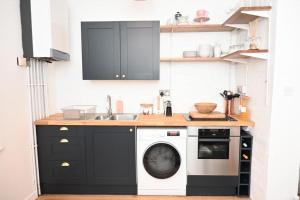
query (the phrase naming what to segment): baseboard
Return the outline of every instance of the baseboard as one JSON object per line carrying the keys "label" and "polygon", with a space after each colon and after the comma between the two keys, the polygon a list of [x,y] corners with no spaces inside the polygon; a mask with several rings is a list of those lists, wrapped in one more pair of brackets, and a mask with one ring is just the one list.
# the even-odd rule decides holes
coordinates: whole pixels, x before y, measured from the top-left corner
{"label": "baseboard", "polygon": [[168,195],[174,196],[172,195],[179,196],[186,196],[186,189],[184,188],[182,189],[155,189],[157,190],[151,189],[138,189],[138,195],[166,195],[170,196]]}
{"label": "baseboard", "polygon": [[33,192],[23,199],[26,200],[37,200],[38,196],[38,195],[37,191],[33,191]]}
{"label": "baseboard", "polygon": [[116,195],[120,194],[120,195],[124,194],[131,195],[136,195],[137,193],[137,185],[89,185],[85,184],[81,185],[80,184],[76,185],[60,184],[49,184],[41,183],[41,194],[107,194]]}

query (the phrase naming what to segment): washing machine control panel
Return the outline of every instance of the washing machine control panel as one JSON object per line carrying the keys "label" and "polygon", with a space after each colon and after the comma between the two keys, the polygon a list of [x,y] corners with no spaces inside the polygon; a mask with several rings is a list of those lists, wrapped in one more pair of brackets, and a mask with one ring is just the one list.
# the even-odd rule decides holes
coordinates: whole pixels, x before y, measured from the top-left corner
{"label": "washing machine control panel", "polygon": [[140,140],[155,140],[155,138],[160,139],[164,139],[162,138],[168,139],[166,138],[173,139],[185,139],[187,136],[187,130],[184,128],[169,129],[163,128],[138,128],[137,133],[137,139]]}
{"label": "washing machine control panel", "polygon": [[180,136],[180,131],[168,131],[167,134],[167,136]]}

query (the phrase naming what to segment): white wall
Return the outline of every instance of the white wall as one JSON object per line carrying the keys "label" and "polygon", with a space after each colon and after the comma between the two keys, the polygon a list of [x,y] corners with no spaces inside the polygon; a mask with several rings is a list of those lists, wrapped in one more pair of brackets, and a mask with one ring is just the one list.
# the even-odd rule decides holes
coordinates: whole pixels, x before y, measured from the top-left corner
{"label": "white wall", "polygon": [[27,69],[21,68],[16,65],[16,57],[22,55],[21,36],[21,30],[19,8],[19,0],[1,0],[0,7],[0,23],[1,27],[0,34],[0,57],[1,62],[0,73],[0,108],[1,112],[0,119],[0,149],[3,148],[0,152],[0,200],[28,200],[37,198],[34,176],[33,155],[31,141],[32,136],[30,115],[29,94],[26,84],[27,82]]}
{"label": "white wall", "polygon": [[[50,81],[50,101],[50,107],[52,113],[59,111],[62,107],[74,104],[95,104],[100,106],[100,111],[105,112],[105,98],[107,94],[111,94],[114,100],[120,96],[124,101],[125,112],[139,112],[139,103],[152,102],[158,95],[158,89],[171,89],[171,94],[175,112],[187,112],[193,109],[193,103],[201,101],[212,101],[219,104],[218,110],[223,110],[223,101],[218,92],[228,89],[232,86],[231,82],[232,78],[229,63],[161,63],[161,76],[160,81],[82,81],[82,75],[81,52],[81,36],[80,21],[87,21],[132,20],[161,20],[161,24],[165,24],[168,19],[174,16],[175,12],[178,11],[193,18],[197,9],[204,8],[210,11],[211,15],[211,19],[210,23],[221,23],[226,17],[226,13],[234,0],[226,1],[226,3],[220,3],[219,0],[205,0],[201,1],[195,0],[163,0],[136,1],[132,0],[87,0],[83,1],[79,0],[69,0],[70,12],[70,33],[71,61],[67,62],[55,63],[51,70]],[[181,56],[181,52],[185,50],[196,50],[199,43],[210,43],[219,42],[226,46],[230,41],[230,33],[184,33],[172,34],[165,33],[161,35],[161,56]]]}
{"label": "white wall", "polygon": [[299,65],[300,67],[298,43],[300,45],[300,29],[298,25],[300,4],[299,0],[291,0],[287,1],[277,1],[276,8],[276,26],[274,27],[275,41],[275,50],[272,55],[272,59],[274,70],[274,83],[272,97],[272,108],[270,129],[268,167],[268,181],[266,193],[267,200],[294,200],[298,192],[299,169],[300,161],[300,136],[298,116],[300,109],[297,105],[300,97],[300,81],[299,76],[300,72]]}

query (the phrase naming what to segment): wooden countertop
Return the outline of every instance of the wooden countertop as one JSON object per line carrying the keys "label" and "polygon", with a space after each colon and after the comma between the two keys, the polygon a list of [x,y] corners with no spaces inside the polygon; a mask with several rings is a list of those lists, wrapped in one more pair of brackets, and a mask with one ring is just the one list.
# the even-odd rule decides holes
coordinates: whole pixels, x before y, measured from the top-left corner
{"label": "wooden countertop", "polygon": [[171,117],[166,117],[162,114],[158,115],[159,114],[151,115],[138,115],[137,119],[133,121],[109,120],[64,120],[61,113],[59,113],[50,116],[44,119],[39,120],[35,121],[35,125],[80,125],[103,126],[178,126],[235,126],[250,126],[254,127],[255,123],[249,120],[242,119],[238,116],[231,116],[238,121],[188,121],[184,118],[184,114],[175,114]]}

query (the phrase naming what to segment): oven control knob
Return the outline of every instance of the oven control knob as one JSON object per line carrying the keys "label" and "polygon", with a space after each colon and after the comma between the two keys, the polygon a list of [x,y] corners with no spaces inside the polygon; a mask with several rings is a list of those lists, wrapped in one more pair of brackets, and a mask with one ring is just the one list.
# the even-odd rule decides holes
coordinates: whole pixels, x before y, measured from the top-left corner
{"label": "oven control knob", "polygon": [[160,133],[160,137],[164,137],[166,135],[164,133]]}

